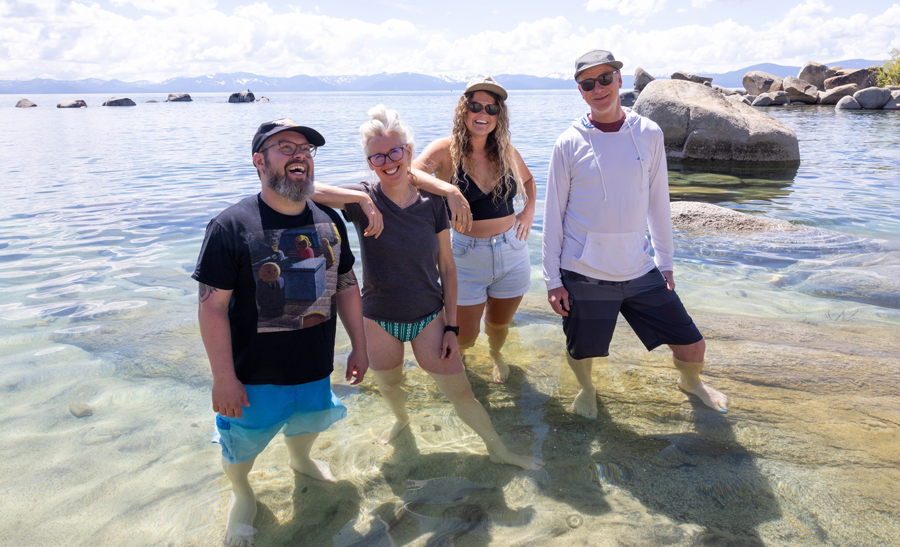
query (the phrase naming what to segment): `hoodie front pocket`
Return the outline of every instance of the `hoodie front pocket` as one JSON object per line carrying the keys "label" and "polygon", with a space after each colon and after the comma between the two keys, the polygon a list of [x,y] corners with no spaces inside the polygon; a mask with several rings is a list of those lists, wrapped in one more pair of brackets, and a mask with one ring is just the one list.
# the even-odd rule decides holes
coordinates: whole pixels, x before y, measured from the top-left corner
{"label": "hoodie front pocket", "polygon": [[588,232],[587,239],[582,253],[576,260],[585,267],[618,278],[636,277],[643,273],[650,258],[649,253],[649,242],[643,232],[610,233]]}

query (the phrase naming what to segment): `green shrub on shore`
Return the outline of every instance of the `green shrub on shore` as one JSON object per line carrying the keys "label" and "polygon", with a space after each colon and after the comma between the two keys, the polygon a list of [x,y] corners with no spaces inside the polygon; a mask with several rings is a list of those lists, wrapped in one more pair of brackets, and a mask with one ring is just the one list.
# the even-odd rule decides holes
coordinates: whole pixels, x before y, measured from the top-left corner
{"label": "green shrub on shore", "polygon": [[877,83],[878,87],[884,87],[890,85],[900,85],[900,49],[895,48],[891,50],[891,59],[884,63],[879,69]]}

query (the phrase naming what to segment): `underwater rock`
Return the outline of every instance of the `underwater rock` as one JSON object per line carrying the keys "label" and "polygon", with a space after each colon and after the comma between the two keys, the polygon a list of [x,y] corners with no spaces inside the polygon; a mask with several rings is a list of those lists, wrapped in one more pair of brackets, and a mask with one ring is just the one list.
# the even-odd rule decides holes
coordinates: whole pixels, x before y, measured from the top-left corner
{"label": "underwater rock", "polygon": [[780,231],[797,230],[798,228],[788,222],[784,221],[759,217],[735,211],[711,204],[699,202],[680,201],[671,203],[671,216],[673,224],[676,228],[684,230],[705,230],[717,232],[738,233],[746,233],[776,230]]}
{"label": "underwater rock", "polygon": [[691,82],[672,80],[654,80],[642,91],[634,107],[635,112],[656,122],[663,131],[667,159],[682,161],[719,161],[761,164],[771,163],[794,164],[800,162],[799,145],[795,132],[781,122],[746,105],[727,100],[725,96],[709,87],[696,85]]}
{"label": "underwater rock", "polygon": [[88,404],[81,402],[74,402],[69,405],[70,412],[76,417],[79,418],[90,416],[93,414],[93,410]]}

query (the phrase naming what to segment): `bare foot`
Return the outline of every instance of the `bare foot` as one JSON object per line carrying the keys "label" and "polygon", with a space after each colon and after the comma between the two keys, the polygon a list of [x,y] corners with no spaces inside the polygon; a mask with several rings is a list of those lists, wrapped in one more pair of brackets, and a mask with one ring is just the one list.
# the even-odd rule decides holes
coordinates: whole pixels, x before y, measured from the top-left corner
{"label": "bare foot", "polygon": [[574,400],[570,408],[571,411],[580,415],[593,419],[597,417],[598,411],[596,397],[596,389],[586,390],[587,389],[582,389]]}
{"label": "bare foot", "polygon": [[510,372],[508,365],[504,361],[500,353],[490,349],[490,355],[494,364],[493,371],[493,381],[496,383],[503,383],[508,379]]}
{"label": "bare foot", "polygon": [[382,445],[387,444],[397,437],[403,429],[409,425],[409,419],[404,420],[395,422],[391,429],[385,431],[379,438],[375,443]]}
{"label": "bare foot", "polygon": [[252,497],[248,498],[238,498],[232,492],[227,512],[226,537],[224,543],[225,547],[255,547],[254,535],[258,532],[252,525],[257,512],[256,500]]}
{"label": "bare foot", "polygon": [[514,465],[526,470],[538,470],[543,464],[543,463],[530,456],[520,455],[513,453],[508,450],[506,450],[501,453],[490,453],[489,458],[491,462],[496,463]]}
{"label": "bare foot", "polygon": [[679,378],[678,383],[679,388],[688,393],[693,394],[700,398],[704,404],[714,409],[723,413],[727,413],[727,405],[728,399],[726,395],[708,386],[700,381],[696,387],[692,389],[687,389],[682,383],[682,379]]}
{"label": "bare foot", "polygon": [[337,482],[330,469],[329,465],[325,462],[321,460],[306,459],[295,462],[293,459],[289,461],[289,466],[296,471],[317,480],[325,482],[333,483]]}

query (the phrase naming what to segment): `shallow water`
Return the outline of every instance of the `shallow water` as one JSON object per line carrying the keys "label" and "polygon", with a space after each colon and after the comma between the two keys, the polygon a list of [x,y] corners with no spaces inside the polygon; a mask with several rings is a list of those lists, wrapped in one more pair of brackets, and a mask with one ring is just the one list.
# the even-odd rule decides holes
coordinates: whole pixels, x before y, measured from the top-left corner
{"label": "shallow water", "polygon": [[[481,339],[469,358],[469,379],[509,448],[543,458],[544,471],[530,472],[489,464],[483,444],[461,421],[408,353],[407,378],[412,425],[392,447],[373,443],[391,418],[371,379],[360,388],[346,386],[339,369],[350,343],[340,331],[335,389],[351,412],[318,440],[313,456],[328,461],[340,482],[328,486],[296,475],[286,467],[287,450],[277,441],[258,459],[251,478],[260,500],[258,545],[370,545],[655,544],[888,545],[900,535],[898,424],[900,215],[900,116],[895,112],[846,112],[820,107],[766,109],[798,132],[803,160],[798,172],[708,173],[671,166],[672,198],[706,201],[810,228],[791,232],[744,235],[676,232],[676,278],[680,294],[709,342],[708,381],[731,396],[731,411],[724,418],[678,392],[664,351],[646,352],[623,323],[608,359],[594,365],[602,412],[594,421],[567,412],[578,386],[565,363],[561,328],[546,304],[540,269],[540,213],[531,243],[534,284],[518,314],[504,355],[513,369],[509,384],[493,385],[486,343]],[[193,103],[143,103],[154,96],[135,96],[135,108],[99,108],[105,96],[86,96],[88,110],[52,109],[63,96],[36,96],[37,109],[0,108],[0,179],[5,205],[0,215],[0,389],[3,393],[0,477],[5,488],[1,545],[219,545],[229,487],[220,469],[218,445],[211,445],[210,377],[196,322],[196,285],[190,277],[207,220],[260,185],[248,157],[251,134],[260,122],[286,116],[321,129],[328,143],[316,156],[317,179],[337,183],[368,177],[355,135],[367,109],[380,102],[397,109],[417,132],[418,148],[447,132],[455,93],[310,94],[272,94],[270,103],[230,105],[222,95],[198,95]],[[584,107],[576,93],[518,92],[511,99],[514,141],[543,189],[552,143]],[[75,419],[69,404],[87,403],[94,414]],[[5,107],[20,97],[1,96]]]}

